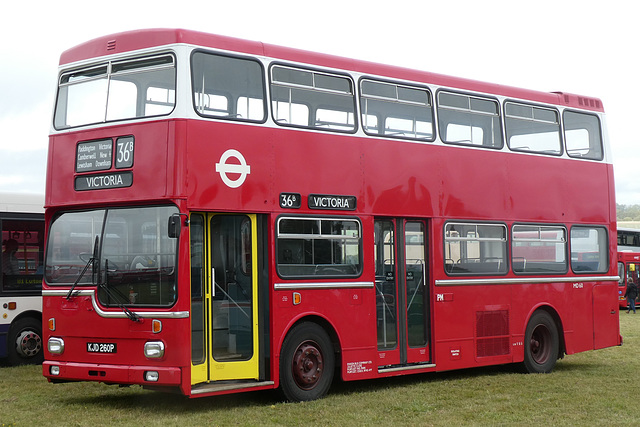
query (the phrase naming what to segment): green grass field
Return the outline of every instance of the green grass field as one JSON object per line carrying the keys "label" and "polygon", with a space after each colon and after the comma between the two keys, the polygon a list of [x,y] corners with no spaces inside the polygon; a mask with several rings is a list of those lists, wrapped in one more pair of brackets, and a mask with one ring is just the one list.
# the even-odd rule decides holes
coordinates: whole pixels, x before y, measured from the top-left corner
{"label": "green grass field", "polygon": [[640,348],[640,315],[620,313],[621,329],[625,341],[624,346],[572,355],[560,360],[552,374],[529,375],[516,373],[510,367],[490,367],[435,374],[426,374],[388,379],[334,384],[327,397],[318,401],[301,403],[283,403],[275,391],[196,399],[144,390],[139,387],[122,388],[93,383],[49,384],[41,375],[40,366],[0,367],[0,426],[64,425],[69,426],[126,425],[144,426],[237,425],[331,425],[342,426],[365,425],[409,426],[422,425],[611,425],[638,424],[638,392],[635,360]]}

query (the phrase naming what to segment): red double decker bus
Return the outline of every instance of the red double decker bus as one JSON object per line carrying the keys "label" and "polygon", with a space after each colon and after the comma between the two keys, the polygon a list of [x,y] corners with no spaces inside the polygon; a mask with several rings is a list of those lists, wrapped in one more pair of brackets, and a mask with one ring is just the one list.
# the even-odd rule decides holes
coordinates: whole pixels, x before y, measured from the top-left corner
{"label": "red double decker bus", "polygon": [[640,284],[640,253],[634,252],[623,251],[617,253],[618,264],[619,286],[618,292],[619,306],[621,308],[627,308],[628,304],[627,298],[625,296],[627,284],[631,281],[637,285]]}
{"label": "red double decker bus", "polygon": [[619,284],[618,296],[620,308],[627,308],[628,304],[625,295],[627,285],[629,281],[633,281],[636,285],[640,285],[640,229],[624,228],[618,227],[617,232],[617,249]]}
{"label": "red double decker bus", "polygon": [[599,99],[563,93],[543,93],[184,30],[143,30],[111,35],[85,43],[62,53],[49,150],[46,199],[48,234],[43,293],[46,350],[42,373],[52,382],[83,381],[139,385],[195,397],[279,387],[290,401],[311,400],[325,395],[336,375],[346,381],[501,364],[520,364],[529,372],[549,372],[563,355],[619,345],[614,182],[603,107]]}

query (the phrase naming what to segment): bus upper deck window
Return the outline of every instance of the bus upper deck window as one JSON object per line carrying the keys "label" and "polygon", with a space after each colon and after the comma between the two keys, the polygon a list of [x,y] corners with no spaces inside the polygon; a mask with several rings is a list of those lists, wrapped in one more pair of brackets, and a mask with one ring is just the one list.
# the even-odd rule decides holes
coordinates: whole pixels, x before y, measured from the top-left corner
{"label": "bus upper deck window", "polygon": [[599,118],[595,115],[575,112],[566,110],[563,114],[566,149],[568,156],[593,160],[603,160],[603,150],[602,137]]}
{"label": "bus upper deck window", "polygon": [[271,71],[271,100],[274,119],[276,123],[282,126],[293,126],[345,132],[355,132],[356,128],[355,117],[355,101],[353,83],[349,77],[325,73],[317,71],[281,66],[272,66]]}
{"label": "bus upper deck window", "polygon": [[261,64],[255,60],[196,51],[192,57],[192,74],[193,102],[196,112],[202,116],[242,121],[263,122],[266,118],[265,93],[263,70]]}
{"label": "bus upper deck window", "polygon": [[164,115],[172,112],[175,105],[176,71],[174,55],[161,55],[108,62],[78,70],[63,73],[60,77],[54,119],[54,128],[59,129],[113,121]]}
{"label": "bus upper deck window", "polygon": [[363,127],[365,133],[371,135],[432,141],[434,137],[434,128],[431,95],[427,88],[415,87],[366,79],[360,81],[361,95],[360,102]]}
{"label": "bus upper deck window", "polygon": [[521,151],[555,155],[562,155],[562,149],[560,131],[560,124],[557,110],[512,102],[507,102],[505,105],[505,125],[508,145],[511,150],[516,151]]}
{"label": "bus upper deck window", "polygon": [[440,134],[442,141],[449,144],[470,145],[498,149],[503,147],[498,101],[491,99],[481,98],[477,96],[439,91],[438,96],[438,107]]}

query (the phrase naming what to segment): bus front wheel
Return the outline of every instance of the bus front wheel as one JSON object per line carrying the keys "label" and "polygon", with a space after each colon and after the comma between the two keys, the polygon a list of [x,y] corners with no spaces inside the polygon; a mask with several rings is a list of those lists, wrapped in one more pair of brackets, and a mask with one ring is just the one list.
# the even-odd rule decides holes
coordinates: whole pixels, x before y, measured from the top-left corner
{"label": "bus front wheel", "polygon": [[330,388],[334,374],[335,358],[333,346],[329,337],[325,330],[315,323],[305,322],[292,329],[284,340],[280,357],[280,387],[286,399],[296,402],[313,400],[323,397]]}
{"label": "bus front wheel", "polygon": [[525,350],[523,363],[525,372],[532,373],[548,373],[552,371],[557,361],[559,349],[559,334],[555,323],[551,316],[545,311],[541,310],[534,313],[527,326],[525,333]]}

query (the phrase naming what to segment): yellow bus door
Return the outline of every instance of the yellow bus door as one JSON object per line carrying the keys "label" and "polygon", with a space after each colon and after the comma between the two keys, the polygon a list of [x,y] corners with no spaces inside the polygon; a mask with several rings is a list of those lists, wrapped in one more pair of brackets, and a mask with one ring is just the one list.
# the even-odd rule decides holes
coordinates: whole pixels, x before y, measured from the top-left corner
{"label": "yellow bus door", "polygon": [[259,379],[257,285],[257,228],[255,215],[235,214],[198,214],[191,214],[190,227],[191,242],[192,332],[192,384],[224,380]]}

